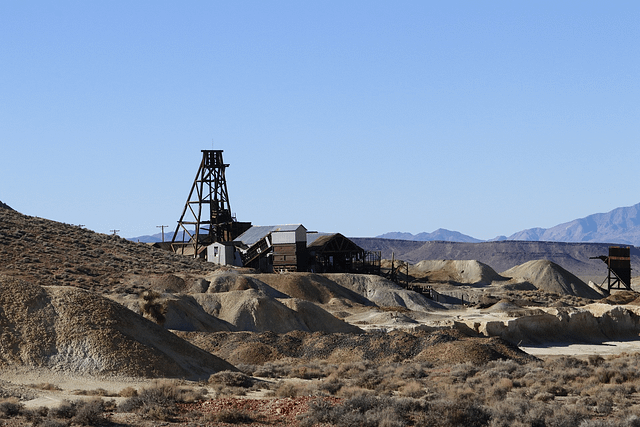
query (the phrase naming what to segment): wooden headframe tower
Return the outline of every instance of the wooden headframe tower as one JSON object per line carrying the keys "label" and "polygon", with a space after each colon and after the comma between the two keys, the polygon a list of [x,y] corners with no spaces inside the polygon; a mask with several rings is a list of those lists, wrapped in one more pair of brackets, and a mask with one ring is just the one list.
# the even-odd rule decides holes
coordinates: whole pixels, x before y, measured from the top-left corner
{"label": "wooden headframe tower", "polygon": [[[225,175],[225,169],[230,165],[223,163],[222,150],[202,150],[203,155],[202,160],[172,240],[171,245],[174,252],[198,257],[205,248],[211,243],[229,241],[235,237],[233,232],[235,220],[231,212]],[[179,240],[181,234],[182,240]]]}

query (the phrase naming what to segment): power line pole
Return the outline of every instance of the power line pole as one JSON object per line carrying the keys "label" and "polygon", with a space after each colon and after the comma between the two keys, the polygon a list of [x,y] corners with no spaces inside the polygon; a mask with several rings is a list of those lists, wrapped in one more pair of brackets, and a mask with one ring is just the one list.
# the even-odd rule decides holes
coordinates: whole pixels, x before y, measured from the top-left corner
{"label": "power line pole", "polygon": [[115,230],[110,230],[113,234],[114,236],[118,234],[117,233],[121,230],[117,229],[113,229]]}
{"label": "power line pole", "polygon": [[162,230],[162,242],[166,241],[165,240],[164,233],[164,228],[169,227],[168,225],[159,225],[161,226],[156,226],[156,228],[161,228]]}

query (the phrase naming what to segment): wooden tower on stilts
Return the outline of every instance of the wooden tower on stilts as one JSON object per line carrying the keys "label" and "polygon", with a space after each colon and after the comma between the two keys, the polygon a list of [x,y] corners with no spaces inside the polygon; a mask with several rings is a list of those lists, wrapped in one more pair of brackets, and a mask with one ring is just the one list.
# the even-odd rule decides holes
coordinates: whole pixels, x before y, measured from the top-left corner
{"label": "wooden tower on stilts", "polygon": [[225,175],[225,169],[230,165],[223,163],[222,150],[202,150],[203,157],[183,211],[172,239],[171,247],[174,252],[192,256],[196,258],[201,255],[205,248],[212,243],[230,241],[250,227],[250,223],[237,223],[231,212]]}

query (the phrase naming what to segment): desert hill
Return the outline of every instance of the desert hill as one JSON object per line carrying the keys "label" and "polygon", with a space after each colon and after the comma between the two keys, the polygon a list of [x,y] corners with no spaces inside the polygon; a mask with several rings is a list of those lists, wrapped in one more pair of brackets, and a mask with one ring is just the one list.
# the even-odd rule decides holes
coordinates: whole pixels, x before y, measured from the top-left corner
{"label": "desert hill", "polygon": [[0,208],[0,272],[36,284],[49,286],[54,285],[74,286],[103,292],[120,288],[129,292],[146,288],[139,283],[141,278],[179,272],[204,272],[216,270],[213,265],[157,249],[148,245],[131,242],[117,236],[101,234],[75,226],[35,217],[31,217],[10,209]]}
{"label": "desert hill", "polygon": [[223,370],[235,369],[232,365],[188,343],[154,323],[111,301],[92,292],[72,287],[44,287],[6,276],[0,276],[0,323],[2,331],[0,337],[0,365],[24,365],[50,368],[69,373],[96,374],[113,374],[148,377],[206,378],[213,373]]}

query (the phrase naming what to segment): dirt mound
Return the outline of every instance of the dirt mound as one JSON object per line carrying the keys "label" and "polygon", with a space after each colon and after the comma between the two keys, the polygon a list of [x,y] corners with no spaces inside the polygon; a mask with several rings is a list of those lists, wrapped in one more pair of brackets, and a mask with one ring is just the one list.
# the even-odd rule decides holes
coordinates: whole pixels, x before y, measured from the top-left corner
{"label": "dirt mound", "polygon": [[237,330],[235,326],[225,321],[212,316],[203,309],[195,299],[189,296],[180,295],[168,298],[162,302],[165,309],[165,319],[163,326],[167,329],[173,330],[218,332],[219,331],[233,331]]}
{"label": "dirt mound", "polygon": [[307,330],[313,332],[349,333],[358,333],[362,331],[358,328],[335,317],[320,307],[313,303],[295,298],[281,299],[281,302],[289,308],[297,313],[301,321],[307,326]]}
{"label": "dirt mound", "polygon": [[305,304],[301,301],[291,301],[287,298],[280,300],[274,299],[255,289],[211,294],[193,294],[192,296],[207,313],[233,325],[239,331],[270,331],[278,333],[285,333],[296,330],[333,332],[354,331],[358,329],[336,318],[321,308],[312,304]]}
{"label": "dirt mound", "polygon": [[504,281],[506,279],[498,274],[489,266],[478,261],[472,260],[423,260],[410,267],[410,274],[417,278],[421,278],[430,282],[451,282],[478,285],[488,285],[495,281]]}
{"label": "dirt mound", "polygon": [[151,289],[161,292],[166,292],[177,293],[182,292],[186,289],[186,284],[185,280],[179,277],[172,274],[167,274],[151,279]]}
{"label": "dirt mound", "polygon": [[114,302],[88,291],[70,287],[53,287],[45,288],[6,276],[0,276],[0,322],[2,333],[0,337],[0,365],[25,365],[51,368],[71,373],[96,374],[121,374],[130,376],[204,378],[217,371],[234,368],[230,364],[191,345],[162,328]]}
{"label": "dirt mound", "polygon": [[527,360],[522,354],[523,352],[517,347],[499,338],[491,338],[483,342],[476,338],[470,338],[466,339],[458,339],[451,341],[438,343],[421,351],[414,359],[416,361],[433,363],[435,365],[440,365],[466,363],[471,363],[477,365],[481,365],[490,361],[504,359]]}
{"label": "dirt mound", "polygon": [[534,260],[512,268],[502,273],[502,276],[511,277],[514,282],[526,281],[532,284],[539,290],[560,295],[569,295],[592,299],[600,299],[602,296],[577,277],[560,266],[548,260]]}
{"label": "dirt mound", "polygon": [[372,305],[362,295],[344,287],[331,280],[330,275],[322,275],[311,273],[304,273],[269,274],[256,275],[251,277],[258,278],[277,290],[291,297],[321,304],[326,304],[333,298],[344,298],[363,305]]}
{"label": "dirt mound", "polygon": [[[182,337],[207,350],[236,364],[259,364],[288,357],[312,360],[326,360],[332,363],[371,361],[383,363],[392,362],[428,361],[438,365],[468,362],[480,364],[497,359],[513,359],[519,361],[526,361],[536,359],[499,338],[482,338],[468,337],[455,330],[448,330],[431,333],[419,331],[410,332],[398,331],[387,333],[338,334],[311,333],[298,331],[280,335],[269,333],[179,333]],[[260,352],[254,351],[251,347],[260,348]]]}
{"label": "dirt mound", "polygon": [[203,292],[212,293],[217,293],[233,291],[240,291],[252,289],[257,290],[272,298],[286,298],[287,295],[273,288],[262,281],[263,276],[274,276],[265,274],[253,276],[239,273],[240,272],[225,270],[220,270],[206,276],[206,279],[210,282],[207,289]]}
{"label": "dirt mound", "polygon": [[374,275],[360,275],[343,273],[325,274],[325,276],[340,285],[357,293],[363,296],[380,307],[402,307],[417,311],[431,311],[435,309],[446,309],[443,306],[413,291],[409,291],[382,277]]}

